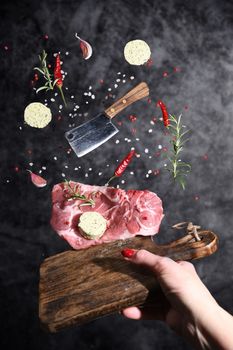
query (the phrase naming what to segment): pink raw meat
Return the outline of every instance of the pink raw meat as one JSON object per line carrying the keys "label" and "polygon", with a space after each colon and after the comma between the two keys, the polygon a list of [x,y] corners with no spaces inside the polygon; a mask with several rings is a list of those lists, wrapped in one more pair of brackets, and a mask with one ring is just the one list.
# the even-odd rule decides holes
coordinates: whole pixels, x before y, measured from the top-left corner
{"label": "pink raw meat", "polygon": [[[82,249],[90,246],[109,242],[121,239],[131,238],[137,235],[149,236],[154,235],[158,232],[163,216],[162,200],[154,193],[147,190],[130,190],[126,191],[121,189],[116,189],[112,187],[87,185],[79,183],[70,182],[71,187],[78,186],[79,192],[89,198],[94,198],[95,204],[93,207],[89,206],[79,206],[84,202],[78,199],[66,200],[64,189],[64,182],[54,186],[52,192],[52,211],[51,224],[54,230],[63,238],[75,249]],[[78,227],[79,218],[82,213],[88,211],[95,211],[100,213],[107,221],[107,228],[103,236],[99,239],[92,240],[84,238],[81,234]]]}

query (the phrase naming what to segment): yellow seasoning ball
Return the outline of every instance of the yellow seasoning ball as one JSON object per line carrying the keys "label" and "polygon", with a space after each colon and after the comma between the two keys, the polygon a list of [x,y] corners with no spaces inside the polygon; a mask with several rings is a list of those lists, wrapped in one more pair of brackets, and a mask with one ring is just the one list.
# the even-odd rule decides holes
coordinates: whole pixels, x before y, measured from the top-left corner
{"label": "yellow seasoning ball", "polygon": [[28,105],[25,109],[24,114],[24,119],[25,123],[32,127],[37,128],[43,128],[45,127],[51,122],[52,118],[52,114],[50,108],[47,107],[41,103],[37,102],[33,102]]}
{"label": "yellow seasoning ball", "polygon": [[87,239],[99,239],[104,233],[107,227],[107,221],[100,213],[96,212],[85,212],[80,215],[78,226],[83,237]]}
{"label": "yellow seasoning ball", "polygon": [[142,65],[147,62],[150,58],[151,54],[151,51],[149,46],[145,41],[137,39],[137,40],[130,41],[125,45],[124,52],[124,56],[127,62],[132,65]]}

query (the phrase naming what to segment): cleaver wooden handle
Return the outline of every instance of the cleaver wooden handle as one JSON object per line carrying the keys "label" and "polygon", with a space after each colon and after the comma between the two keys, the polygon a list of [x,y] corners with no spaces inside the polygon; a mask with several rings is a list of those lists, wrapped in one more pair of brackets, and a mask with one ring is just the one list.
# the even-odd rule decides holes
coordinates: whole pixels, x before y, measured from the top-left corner
{"label": "cleaver wooden handle", "polygon": [[144,82],[142,82],[135,87],[115,102],[115,103],[105,110],[105,114],[111,119],[112,118],[131,104],[149,95],[149,90],[148,85]]}

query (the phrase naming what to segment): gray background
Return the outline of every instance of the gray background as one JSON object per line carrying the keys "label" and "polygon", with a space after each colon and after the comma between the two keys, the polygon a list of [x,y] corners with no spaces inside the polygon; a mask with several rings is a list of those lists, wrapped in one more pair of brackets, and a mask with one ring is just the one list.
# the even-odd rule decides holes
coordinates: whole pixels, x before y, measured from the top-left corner
{"label": "gray background", "polygon": [[[168,242],[183,234],[171,231],[170,226],[176,222],[190,220],[217,233],[220,239],[219,251],[212,256],[195,263],[199,274],[220,304],[229,311],[233,312],[232,261],[232,225],[233,195],[232,176],[233,50],[232,46],[233,28],[233,6],[231,1],[90,1],[23,1],[1,3],[1,100],[1,146],[0,179],[1,183],[0,286],[1,344],[5,348],[44,349],[143,349],[190,349],[188,345],[160,322],[128,320],[117,314],[54,335],[48,334],[40,329],[38,317],[38,297],[39,267],[44,258],[68,249],[68,245],[55,234],[49,225],[51,205],[50,194],[52,185],[63,180],[62,173],[68,178],[87,183],[103,185],[111,175],[116,165],[116,159],[121,159],[134,146],[141,157],[134,160],[124,177],[125,183],[118,182],[123,188],[148,189],[156,192],[163,200],[165,214],[160,233],[156,238],[158,243]],[[107,143],[80,160],[72,153],[68,154],[64,133],[73,124],[77,125],[109,105],[115,99],[142,80],[148,83],[152,102],[142,101],[130,107],[115,120],[122,121],[119,134]],[[156,102],[159,98],[165,101],[171,114],[183,113],[184,122],[191,131],[190,141],[185,148],[184,159],[191,162],[193,169],[187,180],[187,188],[184,192],[173,182],[163,167],[164,158],[155,156],[159,143],[166,147],[167,143]],[[52,96],[41,94],[36,96],[30,85],[33,74],[33,67],[38,64],[38,55],[45,47],[52,63],[54,52],[60,51],[64,62],[64,70],[68,73],[64,85],[70,89],[65,92],[70,107],[59,114],[59,95],[53,104],[50,100]],[[53,112],[53,121],[45,130],[36,130],[23,125],[23,112],[28,102],[43,101],[46,97]],[[137,38],[145,40],[151,46],[153,63],[151,67],[134,67],[128,65],[123,56],[123,49],[126,42]],[[75,32],[90,42],[94,49],[92,58],[87,61],[83,60],[78,43],[74,36]],[[48,179],[48,186],[42,190],[33,186],[26,171],[29,168],[36,172],[43,170],[41,174]],[[117,72],[126,75],[126,84],[120,83],[113,98],[104,99],[118,77]],[[86,105],[87,98],[84,94],[91,85],[96,98]],[[82,115],[71,118],[68,113],[74,113],[72,95],[81,108],[77,111]],[[160,169],[160,175],[145,177],[148,169]],[[137,120],[134,124],[129,121],[129,114],[136,114]],[[131,134],[132,126],[136,128],[139,141]],[[152,127],[149,121],[156,115],[158,122]],[[180,72],[174,72],[174,67],[179,67]],[[149,148],[149,155],[144,152],[145,148]],[[80,165],[79,171],[73,170]],[[165,78],[163,72],[169,72]],[[104,84],[98,83],[103,78]],[[63,118],[58,121],[58,114]],[[133,75],[135,80],[128,79]]]}

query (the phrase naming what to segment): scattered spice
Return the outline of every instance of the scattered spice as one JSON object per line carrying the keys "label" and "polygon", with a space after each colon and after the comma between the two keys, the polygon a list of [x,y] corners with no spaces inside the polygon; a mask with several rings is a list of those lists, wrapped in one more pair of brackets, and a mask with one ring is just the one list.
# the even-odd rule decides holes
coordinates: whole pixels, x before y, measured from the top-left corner
{"label": "scattered spice", "polygon": [[161,100],[159,102],[158,100],[158,105],[160,106],[162,113],[164,126],[167,127],[168,127],[169,123],[169,117],[166,106]]}
{"label": "scattered spice", "polygon": [[131,161],[133,157],[135,154],[135,150],[131,150],[128,154],[122,161],[118,166],[115,171],[114,174],[109,180],[106,185],[108,186],[110,182],[111,181],[117,177],[120,177],[126,169]]}
{"label": "scattered spice", "polygon": [[54,76],[56,84],[59,90],[63,101],[65,105],[66,106],[67,106],[65,98],[63,92],[62,88],[63,84],[63,80],[61,71],[61,67],[60,56],[61,55],[57,54],[55,62],[54,72]]}

